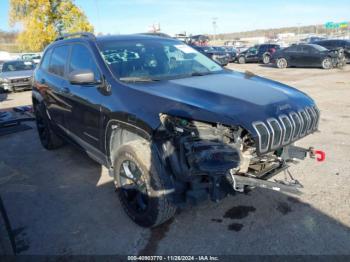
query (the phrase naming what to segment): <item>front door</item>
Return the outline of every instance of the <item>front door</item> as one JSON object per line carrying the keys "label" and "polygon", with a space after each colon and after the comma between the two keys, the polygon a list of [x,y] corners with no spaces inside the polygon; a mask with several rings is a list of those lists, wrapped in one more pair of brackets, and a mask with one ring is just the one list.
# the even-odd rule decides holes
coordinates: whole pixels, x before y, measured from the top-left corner
{"label": "front door", "polygon": [[[75,139],[84,146],[90,147],[91,146],[95,149],[100,149],[101,143],[101,116],[100,105],[104,95],[100,91],[99,84],[86,84],[82,85],[69,83],[68,87],[70,96],[70,103],[72,107],[72,112],[67,118],[69,130]],[[86,44],[72,44],[70,59],[68,66],[68,75],[77,70],[90,70],[94,72],[96,80],[101,80],[101,75],[94,58],[94,55]]]}
{"label": "front door", "polygon": [[246,61],[249,62],[257,62],[258,60],[258,49],[256,47],[252,47],[247,50],[246,57]]}

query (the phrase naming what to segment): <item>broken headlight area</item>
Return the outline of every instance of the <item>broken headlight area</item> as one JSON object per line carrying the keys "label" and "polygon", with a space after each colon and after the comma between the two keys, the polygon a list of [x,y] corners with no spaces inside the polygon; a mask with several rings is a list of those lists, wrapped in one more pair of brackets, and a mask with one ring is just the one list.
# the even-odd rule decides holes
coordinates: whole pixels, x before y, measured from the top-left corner
{"label": "broken headlight area", "polygon": [[243,130],[239,128],[231,128],[218,124],[214,124],[185,119],[162,114],[160,117],[164,133],[167,141],[164,145],[167,156],[179,177],[185,180],[194,175],[223,175],[230,169],[239,167],[240,161],[240,150],[239,134]]}
{"label": "broken headlight area", "polygon": [[220,124],[208,123],[161,114],[160,119],[162,124],[157,133],[157,140],[160,141],[163,156],[171,170],[175,178],[178,194],[182,201],[191,200],[195,202],[206,199],[210,196],[214,201],[222,198],[228,193],[228,188],[232,189],[227,178],[228,176],[228,170],[239,169],[242,157],[241,152],[244,149],[242,137],[247,133],[240,127],[228,127]]}

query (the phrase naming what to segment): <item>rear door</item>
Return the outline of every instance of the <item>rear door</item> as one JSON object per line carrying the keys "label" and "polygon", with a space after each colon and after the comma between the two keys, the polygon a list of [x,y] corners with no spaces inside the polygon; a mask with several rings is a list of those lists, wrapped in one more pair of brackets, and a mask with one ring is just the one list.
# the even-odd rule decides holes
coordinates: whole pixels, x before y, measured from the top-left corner
{"label": "rear door", "polygon": [[65,119],[65,115],[70,112],[71,108],[69,103],[67,103],[67,89],[64,88],[67,84],[67,80],[65,79],[66,73],[66,64],[68,59],[69,51],[69,45],[61,45],[53,48],[51,55],[47,73],[41,76],[39,80],[40,84],[47,87],[46,93],[46,106],[50,117],[53,122],[61,127],[65,127],[67,124]]}
{"label": "rear door", "polygon": [[[104,95],[101,93],[99,84],[89,84],[81,85],[68,83],[69,95],[69,103],[71,107],[71,112],[67,118],[69,129],[74,139],[88,149],[100,149],[101,125],[101,118],[100,105]],[[90,70],[94,72],[96,82],[101,81],[101,74],[96,62],[95,61],[94,56],[87,44],[77,43],[72,45],[71,53],[68,66],[68,75],[74,71],[79,70]]]}

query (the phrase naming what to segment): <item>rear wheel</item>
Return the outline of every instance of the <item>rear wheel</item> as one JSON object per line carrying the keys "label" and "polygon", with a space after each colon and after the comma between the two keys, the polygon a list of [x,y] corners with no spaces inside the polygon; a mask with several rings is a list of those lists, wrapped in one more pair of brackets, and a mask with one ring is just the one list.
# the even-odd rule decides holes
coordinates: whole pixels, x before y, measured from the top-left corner
{"label": "rear wheel", "polygon": [[129,142],[119,149],[114,159],[114,180],[120,201],[127,215],[137,224],[144,227],[153,227],[163,223],[172,217],[176,211],[176,207],[168,200],[168,195],[172,191],[166,189],[166,178],[160,169],[160,163],[156,154],[152,152],[148,142],[141,140]]}
{"label": "rear wheel", "polygon": [[325,69],[331,69],[332,67],[332,63],[331,59],[327,57],[328,58],[324,58],[322,62],[322,68]]}
{"label": "rear wheel", "polygon": [[54,130],[53,130],[49,119],[46,112],[45,106],[41,104],[37,104],[34,108],[35,112],[36,122],[38,132],[40,141],[43,147],[49,150],[52,150],[61,147],[63,144],[63,140],[55,134]]}
{"label": "rear wheel", "polygon": [[263,64],[269,64],[271,59],[270,56],[270,55],[265,54],[263,57]]}
{"label": "rear wheel", "polygon": [[241,64],[247,63],[246,62],[245,57],[241,56],[238,58],[238,63]]}
{"label": "rear wheel", "polygon": [[288,64],[287,60],[284,58],[278,58],[276,61],[276,66],[281,69],[287,68]]}

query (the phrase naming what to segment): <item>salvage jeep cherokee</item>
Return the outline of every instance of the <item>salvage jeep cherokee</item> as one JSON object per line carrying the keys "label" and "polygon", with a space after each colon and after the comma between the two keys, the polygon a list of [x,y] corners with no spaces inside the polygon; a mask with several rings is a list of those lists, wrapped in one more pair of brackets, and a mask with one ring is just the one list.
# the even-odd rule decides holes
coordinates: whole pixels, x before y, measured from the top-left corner
{"label": "salvage jeep cherokee", "polygon": [[243,192],[246,188],[259,186],[271,189],[291,191],[298,189],[266,180],[285,169],[297,158],[303,159],[315,151],[293,146],[295,141],[317,130],[320,114],[313,100],[305,94],[291,87],[250,74],[234,72],[223,68],[192,48],[177,40],[144,35],[108,36],[97,37],[88,33],[61,36],[47,47],[40,64],[34,73],[33,86],[33,102],[39,136],[42,144],[46,149],[55,149],[62,145],[64,140],[72,141],[95,160],[108,168],[114,179],[119,198],[128,216],[139,225],[147,227],[159,225],[173,216],[180,205],[197,202],[209,199],[216,201],[235,191]]}

